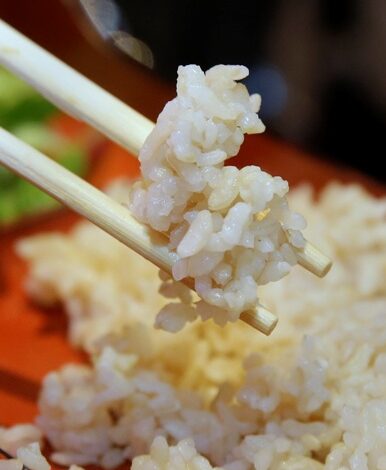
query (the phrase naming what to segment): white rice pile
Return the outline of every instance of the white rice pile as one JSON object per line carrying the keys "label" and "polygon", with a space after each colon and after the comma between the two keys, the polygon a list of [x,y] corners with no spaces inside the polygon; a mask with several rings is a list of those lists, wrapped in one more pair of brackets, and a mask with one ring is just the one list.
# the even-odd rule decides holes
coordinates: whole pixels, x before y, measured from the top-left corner
{"label": "white rice pile", "polygon": [[157,327],[176,332],[199,315],[205,320],[212,317],[219,325],[238,319],[241,312],[255,307],[258,302],[257,287],[283,278],[297,262],[296,250],[305,244],[300,231],[306,227],[303,217],[289,210],[286,198],[288,183],[279,177],[273,177],[256,166],[247,166],[240,170],[233,166],[224,166],[225,161],[237,154],[246,134],[260,133],[265,129],[257,114],[260,106],[260,96],[255,94],[250,96],[245,86],[236,82],[248,76],[247,67],[218,65],[204,73],[196,64],[178,68],[177,97],[166,105],[159,117],[155,128],[146,141],[140,153],[142,180],[135,184],[131,197],[130,209],[139,220],[166,234],[169,240],[169,247],[175,255],[173,278],[178,281],[188,277],[194,278],[195,289],[201,300],[195,303],[189,291],[164,278],[163,293],[170,297],[177,297],[180,302],[170,303],[162,309],[156,320]]}
{"label": "white rice pile", "polygon": [[[19,251],[23,257],[30,260],[31,264],[30,276],[27,280],[26,287],[33,297],[38,298],[41,304],[51,305],[58,301],[63,304],[71,320],[70,325],[69,337],[72,344],[86,348],[94,340],[107,332],[120,331],[127,324],[132,322],[135,314],[137,319],[142,321],[154,316],[154,312],[160,309],[164,303],[157,291],[159,284],[156,267],[102,231],[95,228],[88,223],[79,223],[69,236],[61,233],[35,236],[33,243],[28,240],[19,244]],[[130,186],[128,181],[117,181],[107,192],[119,202],[128,201]],[[57,254],[56,260],[52,256],[53,252]],[[113,305],[110,299],[115,299]],[[126,316],[130,310],[130,317]],[[52,283],[54,277],[56,282]]]}
{"label": "white rice pile", "polygon": [[[0,448],[5,450],[14,457],[6,460],[0,460],[0,470],[23,470],[24,465],[30,470],[48,470],[52,467],[41,453],[40,449],[42,444],[42,435],[40,430],[35,426],[28,424],[16,425],[8,429],[0,426]],[[76,466],[72,466],[71,470],[77,470]]]}
{"label": "white rice pile", "polygon": [[95,227],[83,222],[68,235],[49,234],[24,240],[17,247],[30,266],[28,285],[32,295],[46,303],[63,302],[70,319],[70,340],[90,353],[91,365],[68,365],[46,377],[41,392],[37,425],[53,447],[52,460],[62,465],[95,463],[109,469],[131,458],[134,470],[208,470],[216,465],[229,470],[386,470],[386,200],[376,200],[357,186],[330,185],[316,203],[309,188],[296,189],[290,196],[290,204],[305,215],[310,222],[306,235],[335,260],[331,273],[323,281],[301,269],[292,271],[284,280],[262,287],[262,301],[273,310],[282,312],[279,326],[269,339],[239,321],[221,328],[212,322],[195,322],[176,335],[153,329],[151,325],[163,299],[156,296],[157,280],[155,269]]}

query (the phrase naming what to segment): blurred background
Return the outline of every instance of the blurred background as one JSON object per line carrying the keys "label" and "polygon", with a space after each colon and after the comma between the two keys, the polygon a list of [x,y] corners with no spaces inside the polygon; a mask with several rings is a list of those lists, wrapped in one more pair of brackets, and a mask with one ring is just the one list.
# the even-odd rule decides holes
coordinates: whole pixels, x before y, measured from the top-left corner
{"label": "blurred background", "polygon": [[89,17],[102,36],[130,55],[141,61],[167,80],[174,83],[178,64],[196,63],[205,69],[217,63],[242,64],[249,66],[250,76],[246,82],[251,91],[260,93],[263,97],[261,114],[270,132],[310,150],[356,166],[375,177],[385,179],[386,173],[383,168],[386,122],[386,2],[381,0],[281,0],[232,2],[221,0],[205,1],[201,0],[181,1],[79,0]]}
{"label": "blurred background", "polygon": [[[384,137],[386,126],[386,0],[281,0],[232,2],[223,0],[179,0],[145,1],[123,0],[0,0],[0,17],[153,120],[174,95],[177,66],[181,64],[196,63],[205,69],[219,63],[248,65],[251,74],[245,82],[251,92],[262,94],[261,115],[271,136],[339,165],[353,167],[381,182],[386,182]],[[25,113],[26,105],[15,101],[10,113],[9,81],[6,76],[2,91],[0,82],[0,108],[6,103],[6,113],[0,109],[0,124],[30,140],[43,150],[54,141],[55,157],[82,175],[87,169],[81,154],[87,154],[97,139],[77,129],[81,138],[69,141],[63,134],[63,122],[51,121],[53,110],[46,102],[36,106],[36,99],[16,86],[18,95],[29,96],[39,113],[32,119],[48,121],[50,136],[25,126],[17,116]],[[28,191],[22,198],[23,204],[30,199]],[[0,211],[6,207],[4,195]],[[19,110],[15,120],[14,106]],[[13,201],[6,210],[13,209]],[[27,103],[27,111],[33,108]]]}

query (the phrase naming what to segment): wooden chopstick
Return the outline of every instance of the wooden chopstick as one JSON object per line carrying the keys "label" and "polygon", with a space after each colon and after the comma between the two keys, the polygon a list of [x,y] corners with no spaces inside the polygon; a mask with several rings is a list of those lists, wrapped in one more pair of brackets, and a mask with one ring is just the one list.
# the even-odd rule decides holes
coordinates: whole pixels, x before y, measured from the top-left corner
{"label": "wooden chopstick", "polygon": [[64,63],[0,19],[0,63],[31,85],[50,101],[63,111],[85,122],[133,153],[137,155],[147,137],[154,127],[154,123],[75,70]]}
{"label": "wooden chopstick", "polygon": [[[0,62],[35,88],[49,100],[65,112],[89,124],[105,135],[133,153],[138,155],[143,143],[154,127],[154,123],[79,73],[33,42],[0,19]],[[297,251],[298,261],[301,266],[317,276],[321,277],[325,276],[332,266],[332,261],[307,241],[305,246]]]}
{"label": "wooden chopstick", "polygon": [[[161,269],[171,274],[176,255],[171,253],[167,247],[168,240],[161,234],[141,224],[131,215],[129,210],[106,195],[93,186],[69,171],[40,152],[31,147],[0,127],[0,162],[14,172],[25,178],[62,203],[88,219],[108,233],[156,265]],[[254,310],[243,312],[241,319],[268,336],[277,325],[277,317],[262,306],[257,306]],[[183,281],[189,287],[193,287],[193,280],[189,278]]]}

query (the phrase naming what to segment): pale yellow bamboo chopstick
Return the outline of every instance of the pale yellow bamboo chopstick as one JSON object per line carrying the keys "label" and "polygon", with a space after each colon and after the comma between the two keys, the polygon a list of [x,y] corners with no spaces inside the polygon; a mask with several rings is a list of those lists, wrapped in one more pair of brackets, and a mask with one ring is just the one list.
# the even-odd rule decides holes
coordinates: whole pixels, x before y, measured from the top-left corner
{"label": "pale yellow bamboo chopstick", "polygon": [[[170,274],[176,255],[171,253],[167,247],[167,240],[163,235],[148,228],[134,219],[126,208],[113,200],[99,190],[1,128],[0,129],[0,162],[14,172],[20,175],[80,214],[162,269]],[[263,307],[259,306],[254,310],[243,312],[241,319],[268,336],[277,324],[277,317]],[[186,279],[187,287],[193,287],[192,279]]]}
{"label": "pale yellow bamboo chopstick", "polygon": [[[152,122],[52,55],[1,20],[0,21],[0,62],[38,90],[52,102],[61,109],[77,118],[86,122],[113,140],[137,155],[146,138],[154,127]],[[332,265],[331,260],[307,241],[305,247],[297,251],[299,265],[318,276],[322,277],[328,272]]]}
{"label": "pale yellow bamboo chopstick", "polygon": [[115,97],[93,82],[58,59],[0,19],[0,63],[31,85],[60,109],[80,120],[84,121],[137,156],[145,140],[154,127],[154,123]]}

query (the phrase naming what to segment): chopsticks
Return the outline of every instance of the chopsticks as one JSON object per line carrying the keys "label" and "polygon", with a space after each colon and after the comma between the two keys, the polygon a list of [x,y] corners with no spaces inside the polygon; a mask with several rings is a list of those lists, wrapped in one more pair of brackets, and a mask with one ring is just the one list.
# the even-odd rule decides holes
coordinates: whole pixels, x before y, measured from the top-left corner
{"label": "chopsticks", "polygon": [[[0,62],[5,66],[34,87],[49,100],[65,112],[89,124],[108,137],[137,155],[145,140],[154,127],[152,122],[12,28],[0,19]],[[170,253],[166,247],[167,241],[162,235],[144,227],[135,220],[128,211],[95,188],[30,147],[22,143],[5,131],[0,130],[0,161],[94,223],[165,271],[171,273]],[[330,259],[307,241],[305,247],[297,251],[299,264],[317,276],[322,277],[328,272],[332,264]],[[278,318],[272,313],[258,305],[255,311],[244,312],[240,318],[268,335],[274,328]],[[186,282],[191,287],[191,281]]]}
{"label": "chopsticks", "polygon": [[[168,241],[165,236],[141,224],[131,215],[129,210],[106,195],[93,186],[69,171],[43,154],[15,137],[0,127],[0,162],[14,172],[25,178],[62,203],[83,216],[166,272],[171,273],[176,255],[171,253],[167,247]],[[278,321],[276,316],[261,306],[257,306],[254,310],[243,312],[240,319],[267,335],[272,332]],[[193,280],[189,278],[183,281],[188,287],[194,289]]]}
{"label": "chopsticks", "polygon": [[59,108],[65,112],[87,123],[134,154],[138,154],[145,140],[154,127],[154,123],[85,77],[27,38],[0,19],[0,63],[27,82]]}

